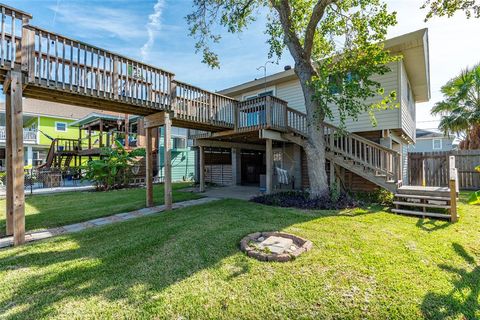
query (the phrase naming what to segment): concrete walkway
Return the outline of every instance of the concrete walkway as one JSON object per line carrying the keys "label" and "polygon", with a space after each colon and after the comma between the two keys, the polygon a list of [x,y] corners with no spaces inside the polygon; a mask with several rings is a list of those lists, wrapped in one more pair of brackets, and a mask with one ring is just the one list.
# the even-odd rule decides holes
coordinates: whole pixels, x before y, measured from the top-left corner
{"label": "concrete walkway", "polygon": [[[60,235],[78,232],[88,229],[125,221],[132,219],[161,213],[165,211],[165,205],[155,206],[156,207],[145,208],[130,212],[116,214],[111,216],[99,218],[79,223],[53,228],[26,233],[26,242],[31,242],[45,239]],[[172,205],[173,209],[177,209],[207,203],[218,200],[218,198],[210,197],[175,203]],[[0,248],[5,248],[13,245],[13,236],[0,238]]]}

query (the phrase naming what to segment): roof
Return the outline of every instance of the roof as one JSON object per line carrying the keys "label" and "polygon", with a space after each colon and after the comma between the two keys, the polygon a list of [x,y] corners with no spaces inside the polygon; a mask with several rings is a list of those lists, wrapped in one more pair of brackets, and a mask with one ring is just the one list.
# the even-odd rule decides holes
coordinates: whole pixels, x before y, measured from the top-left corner
{"label": "roof", "polygon": [[[82,118],[91,113],[94,112],[94,109],[72,105],[59,103],[40,100],[28,98],[23,98],[23,110],[24,114],[34,115],[39,116],[43,116],[55,118],[69,119],[76,120]],[[97,111],[97,113],[106,114],[117,114],[112,112],[104,111]],[[5,110],[5,104],[3,101],[0,105],[0,111]]]}
{"label": "roof", "polygon": [[421,129],[417,129],[416,132],[416,138],[419,139],[438,138],[449,138],[454,139],[454,138],[439,132],[429,130]]}
{"label": "roof", "polygon": [[[105,120],[115,121],[120,120],[124,121],[124,114],[123,116],[119,114],[118,115],[106,114],[94,112],[93,112],[76,121],[71,123],[70,126],[77,127],[83,126],[83,125],[94,122],[95,121],[100,119]],[[133,120],[139,117],[130,115],[128,120]]]}
{"label": "roof", "polygon": [[[428,29],[424,28],[416,31],[399,36],[394,38],[388,39],[384,42],[385,48],[396,54],[401,54],[403,59],[410,82],[414,97],[416,102],[427,102],[430,98],[430,74],[429,59],[428,36]],[[264,78],[257,79],[250,81],[219,91],[219,93],[230,96],[236,96],[246,92],[263,88],[265,85],[269,86],[291,80],[298,79],[293,69],[288,70],[273,74]]]}

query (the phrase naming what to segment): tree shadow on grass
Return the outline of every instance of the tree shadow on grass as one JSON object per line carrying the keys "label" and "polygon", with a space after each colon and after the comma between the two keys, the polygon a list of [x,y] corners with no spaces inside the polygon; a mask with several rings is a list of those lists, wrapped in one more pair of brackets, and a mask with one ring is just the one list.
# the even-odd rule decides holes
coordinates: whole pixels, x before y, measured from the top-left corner
{"label": "tree shadow on grass", "polygon": [[[281,230],[292,225],[324,217],[316,214],[307,215],[288,210],[274,208],[267,210],[262,206],[235,200],[226,200],[188,208],[108,226],[29,245],[18,249],[13,249],[0,260],[0,271],[5,270],[28,273],[13,285],[10,281],[9,293],[0,300],[0,315],[16,305],[23,305],[11,317],[26,319],[45,318],[57,316],[55,308],[66,301],[91,298],[101,296],[102,299],[130,304],[136,308],[145,308],[155,295],[172,285],[187,278],[200,271],[218,265],[225,258],[239,253],[238,244],[241,238],[247,234],[257,231]],[[248,272],[253,261],[242,254],[239,260],[229,271],[225,281],[229,281]],[[141,293],[132,294],[132,290],[142,287]]]}
{"label": "tree shadow on grass", "polygon": [[454,274],[458,279],[452,282],[454,288],[447,294],[440,294],[433,292],[428,293],[425,297],[421,306],[423,315],[429,319],[444,319],[448,318],[477,319],[480,313],[480,306],[479,302],[480,294],[480,266],[470,254],[458,243],[454,243],[453,248],[458,255],[463,258],[466,263],[473,268],[470,271],[465,268],[458,268],[443,264],[439,266],[441,269]]}
{"label": "tree shadow on grass", "polygon": [[426,231],[430,232],[444,229],[448,227],[452,224],[450,221],[434,219],[421,218],[417,220],[416,226],[419,228]]}

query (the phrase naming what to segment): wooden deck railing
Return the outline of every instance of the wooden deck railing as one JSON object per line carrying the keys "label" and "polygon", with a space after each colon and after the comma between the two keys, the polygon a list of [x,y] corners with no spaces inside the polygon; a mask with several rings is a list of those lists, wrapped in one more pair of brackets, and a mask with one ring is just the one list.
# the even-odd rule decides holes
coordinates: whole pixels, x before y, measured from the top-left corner
{"label": "wooden deck railing", "polygon": [[227,128],[233,128],[234,124],[234,114],[237,104],[236,100],[226,96],[204,90],[194,86],[175,80],[172,82],[172,111],[174,111],[175,117],[184,120],[210,124]]}
{"label": "wooden deck railing", "polygon": [[32,16],[29,14],[2,4],[0,7],[1,12],[0,33],[0,68],[13,68],[16,62],[20,62],[21,56],[20,40],[22,34],[23,26],[27,25]]}
{"label": "wooden deck railing", "polygon": [[286,131],[287,127],[287,103],[281,99],[271,96],[267,96],[263,97],[259,97],[240,102],[236,111],[235,118],[235,128],[239,131],[247,131],[265,129],[275,129],[281,131]]}
{"label": "wooden deck railing", "polygon": [[343,131],[332,125],[324,123],[324,132],[326,145],[326,149],[336,155],[343,156],[349,160],[361,165],[378,175],[385,175],[386,180],[398,181],[401,180],[401,158],[399,153],[389,148],[380,145],[361,136]]}
{"label": "wooden deck railing", "polygon": [[173,74],[169,72],[108,51],[37,27],[25,26],[22,36],[22,64],[23,70],[27,71],[29,82],[44,87],[52,87],[52,89],[67,91],[99,98],[125,102],[135,105],[157,109],[161,109],[170,104],[169,98]]}

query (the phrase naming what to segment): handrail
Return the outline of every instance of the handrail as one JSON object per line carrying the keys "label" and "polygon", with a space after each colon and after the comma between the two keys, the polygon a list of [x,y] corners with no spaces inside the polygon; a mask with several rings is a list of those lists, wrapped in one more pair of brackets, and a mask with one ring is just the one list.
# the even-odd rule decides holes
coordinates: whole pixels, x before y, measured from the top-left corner
{"label": "handrail", "polygon": [[28,81],[42,87],[52,87],[57,90],[64,90],[106,99],[122,101],[155,109],[163,109],[170,104],[169,97],[171,82],[174,74],[164,70],[117,54],[107,50],[36,27],[29,25],[23,28],[22,37],[22,69],[28,73]]}
{"label": "handrail", "polygon": [[[37,32],[39,31],[46,34],[57,37],[61,40],[66,40],[66,41],[74,43],[74,48],[78,48],[78,46],[83,47],[87,46],[92,49],[102,51],[122,59],[136,61],[135,59],[126,56],[115,52],[98,47],[80,40],[77,40],[43,28],[29,24],[28,24],[23,27],[29,30]],[[173,72],[163,69],[157,67],[143,62],[138,62],[138,63],[151,68],[160,70],[166,73],[168,73],[174,76]]]}

